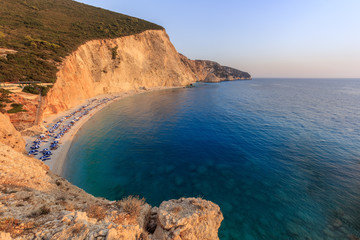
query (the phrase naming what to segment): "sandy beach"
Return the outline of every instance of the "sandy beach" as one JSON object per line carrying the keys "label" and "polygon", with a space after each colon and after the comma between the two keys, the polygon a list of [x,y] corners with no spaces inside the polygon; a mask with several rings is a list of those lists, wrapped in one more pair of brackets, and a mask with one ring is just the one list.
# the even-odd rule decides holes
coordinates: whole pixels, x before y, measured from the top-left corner
{"label": "sandy beach", "polygon": [[[92,108],[88,114],[81,116],[61,138],[59,142],[59,147],[55,150],[51,150],[52,154],[49,160],[44,161],[45,164],[49,166],[50,170],[54,172],[55,174],[62,175],[67,154],[70,148],[75,135],[82,126],[95,114],[99,111],[107,106],[111,103],[133,95],[139,94],[152,91],[159,90],[174,88],[179,88],[177,87],[158,87],[145,90],[132,91],[114,94],[110,94],[100,95],[93,98],[88,99],[81,104],[75,107],[56,115],[51,116],[43,119],[43,124],[46,129],[49,129],[61,120],[78,110],[84,105],[88,105],[86,109]],[[44,140],[48,142],[42,142],[39,149],[39,154],[33,157],[39,159],[42,155],[40,152],[45,148],[50,149],[50,144],[54,141],[54,137],[50,136]],[[75,115],[69,118],[68,118],[62,122],[59,128],[55,131],[53,135],[57,135],[61,129],[67,126],[78,115]],[[26,149],[28,151],[32,150],[30,148],[35,140],[38,139],[39,135],[34,136],[26,138],[27,145]],[[103,104],[101,104],[96,107],[95,106],[104,99],[107,99],[110,98],[112,99]]]}

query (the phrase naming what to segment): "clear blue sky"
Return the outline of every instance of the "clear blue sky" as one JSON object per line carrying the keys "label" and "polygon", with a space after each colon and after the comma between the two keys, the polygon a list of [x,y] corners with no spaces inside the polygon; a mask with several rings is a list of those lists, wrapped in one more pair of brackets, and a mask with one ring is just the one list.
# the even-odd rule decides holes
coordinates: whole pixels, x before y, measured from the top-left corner
{"label": "clear blue sky", "polygon": [[205,59],[217,61],[221,64],[247,71],[254,77],[345,77],[360,78],[360,0],[234,0],[190,0],[79,0],[81,2],[144,19],[158,24],[164,27],[177,50],[192,59]]}

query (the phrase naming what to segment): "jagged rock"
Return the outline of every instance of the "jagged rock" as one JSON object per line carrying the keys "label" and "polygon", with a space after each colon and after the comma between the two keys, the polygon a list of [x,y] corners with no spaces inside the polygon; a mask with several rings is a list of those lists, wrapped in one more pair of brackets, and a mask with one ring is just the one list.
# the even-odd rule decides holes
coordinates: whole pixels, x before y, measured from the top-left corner
{"label": "jagged rock", "polygon": [[9,146],[18,151],[23,152],[25,151],[25,142],[20,133],[15,129],[13,125],[10,121],[9,117],[1,113],[0,114],[0,142],[1,142]]}
{"label": "jagged rock", "polygon": [[151,234],[155,232],[157,225],[158,212],[158,208],[157,207],[153,207],[151,210],[149,216],[148,214],[147,225],[146,224],[145,228],[147,231],[147,232],[151,233]]}
{"label": "jagged rock", "polygon": [[204,82],[214,83],[216,82],[220,82],[220,78],[219,78],[213,73],[209,73],[204,80]]}
{"label": "jagged rock", "polygon": [[86,212],[76,212],[76,216],[74,218],[74,222],[77,223],[82,223],[86,224],[89,223],[94,224],[98,221],[96,219],[92,218],[88,218]]}
{"label": "jagged rock", "polygon": [[77,223],[73,225],[72,225],[68,228],[67,228],[62,231],[58,232],[51,236],[51,239],[58,240],[68,239],[81,240],[85,239],[89,232],[89,229],[86,224],[82,223]]}
{"label": "jagged rock", "polygon": [[196,240],[200,239],[205,240],[213,240],[218,239],[218,230],[223,219],[223,216],[218,206],[212,202],[197,198],[180,198],[182,199],[166,201],[161,204],[158,211],[158,219],[157,226],[152,239],[165,240]]}
{"label": "jagged rock", "polygon": [[106,237],[106,240],[137,240],[139,235],[144,231],[138,226],[140,225],[129,225],[125,226],[120,226],[116,228],[110,228]]}

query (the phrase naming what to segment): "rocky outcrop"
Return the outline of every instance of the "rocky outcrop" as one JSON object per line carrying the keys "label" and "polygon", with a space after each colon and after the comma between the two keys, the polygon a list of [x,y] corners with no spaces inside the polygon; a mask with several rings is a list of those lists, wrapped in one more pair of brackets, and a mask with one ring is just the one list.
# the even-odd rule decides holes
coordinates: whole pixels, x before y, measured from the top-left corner
{"label": "rocky outcrop", "polygon": [[7,60],[7,56],[10,54],[15,54],[18,52],[12,49],[0,48],[0,58],[2,58],[6,60]]}
{"label": "rocky outcrop", "polygon": [[219,77],[218,77],[213,73],[209,73],[203,81],[205,82],[214,83],[219,82],[221,81]]}
{"label": "rocky outcrop", "polygon": [[181,59],[184,64],[196,75],[198,81],[211,82],[229,81],[234,80],[250,80],[252,76],[248,73],[229,67],[225,66],[221,66],[221,65],[215,62],[206,60],[191,60],[184,56],[180,54]]}
{"label": "rocky outcrop", "polygon": [[11,122],[9,117],[1,113],[0,114],[0,142],[13,148],[18,151],[23,152],[25,151],[25,142],[20,133],[16,130]]}
{"label": "rocky outcrop", "polygon": [[183,86],[196,81],[196,77],[181,60],[179,55],[164,30],[149,30],[139,34],[115,39],[103,40],[96,40],[90,41],[82,45],[78,49],[65,59],[57,75],[57,80],[53,87],[48,94],[46,106],[44,110],[45,115],[53,114],[73,107],[81,103],[86,99],[102,94],[136,90],[140,88],[149,88],[165,86]]}
{"label": "rocky outcrop", "polygon": [[134,197],[118,201],[111,201],[101,198],[97,198],[74,186],[64,179],[50,172],[47,166],[39,160],[25,156],[0,142],[0,239],[79,239],[135,240],[143,239],[156,240],[163,240],[218,239],[217,232],[223,218],[218,206],[211,202],[197,198],[173,200],[162,203],[159,208],[152,208],[142,200]]}
{"label": "rocky outcrop", "polygon": [[212,202],[197,198],[180,198],[182,199],[166,201],[161,204],[157,211],[158,218],[157,219],[157,226],[154,235],[155,239],[163,240],[167,239],[176,240],[196,240],[200,239],[205,240],[214,240],[218,239],[218,230],[223,219],[223,216],[218,206]]}

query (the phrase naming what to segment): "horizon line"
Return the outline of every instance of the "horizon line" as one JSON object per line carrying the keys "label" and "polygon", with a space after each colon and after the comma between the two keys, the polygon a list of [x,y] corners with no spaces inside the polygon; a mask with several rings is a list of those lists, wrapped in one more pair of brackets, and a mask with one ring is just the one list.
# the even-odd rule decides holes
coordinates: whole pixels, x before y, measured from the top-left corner
{"label": "horizon line", "polygon": [[291,79],[360,79],[360,77],[252,77],[254,76],[251,77],[252,79],[257,78],[264,78],[279,79],[279,78],[282,79],[286,79],[284,78]]}

